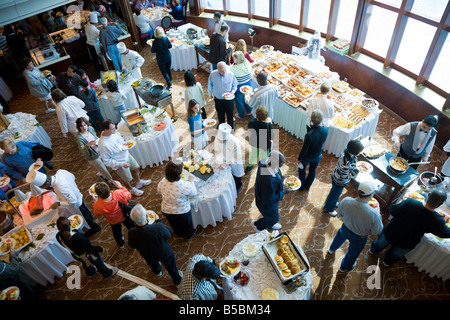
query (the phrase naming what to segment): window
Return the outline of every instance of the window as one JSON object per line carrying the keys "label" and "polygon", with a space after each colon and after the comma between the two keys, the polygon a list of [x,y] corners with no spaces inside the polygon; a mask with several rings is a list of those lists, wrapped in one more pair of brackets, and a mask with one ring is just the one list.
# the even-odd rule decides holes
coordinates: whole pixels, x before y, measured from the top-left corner
{"label": "window", "polygon": [[450,82],[448,78],[450,70],[450,59],[447,58],[450,57],[450,36],[447,34],[446,40],[437,60],[430,75],[429,80],[431,82],[448,93],[450,93]]}
{"label": "window", "polygon": [[328,21],[330,10],[330,6],[331,0],[313,0],[315,1],[310,1],[310,3],[307,27],[315,31],[326,33],[328,25]]}
{"label": "window", "polygon": [[[381,3],[383,3],[397,8],[401,8],[400,7],[402,3],[402,0],[376,0]],[[425,0],[427,1],[429,0]]]}
{"label": "window", "polygon": [[399,65],[418,75],[420,71],[437,28],[432,26],[411,18],[408,18],[406,26],[399,48],[395,62]]}
{"label": "window", "polygon": [[230,11],[233,12],[243,13],[248,14],[248,1],[244,0],[229,0],[230,4]]}
{"label": "window", "polygon": [[430,4],[430,0],[415,0],[411,12],[416,14],[432,19],[439,22],[445,10],[448,0],[433,0],[432,4]]}
{"label": "window", "polygon": [[297,25],[299,24],[300,20],[301,0],[296,1],[288,0],[281,0],[281,9],[280,20]]}
{"label": "window", "polygon": [[206,0],[206,9],[212,9],[223,10],[223,1],[221,0]]}
{"label": "window", "polygon": [[[269,0],[255,0],[255,14],[256,16],[267,17],[268,19],[269,15]],[[243,1],[245,0],[240,0]]]}
{"label": "window", "polygon": [[348,40],[350,40],[352,33],[358,4],[358,0],[341,0],[337,20],[337,24],[335,34],[336,37]]}
{"label": "window", "polygon": [[368,29],[365,41],[363,44],[364,48],[382,57],[386,56],[393,32],[398,14],[388,10],[375,6],[370,6],[367,11],[368,19]]}

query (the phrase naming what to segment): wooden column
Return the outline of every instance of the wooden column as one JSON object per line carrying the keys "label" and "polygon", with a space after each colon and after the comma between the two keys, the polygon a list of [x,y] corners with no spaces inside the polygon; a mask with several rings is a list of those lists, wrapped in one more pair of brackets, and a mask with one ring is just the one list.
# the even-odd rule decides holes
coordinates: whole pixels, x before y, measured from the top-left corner
{"label": "wooden column", "polygon": [[137,42],[137,50],[141,52],[142,48],[138,31],[133,18],[133,14],[131,6],[128,0],[118,0],[118,1],[123,17],[128,29],[128,31],[131,35],[132,39],[133,42]]}

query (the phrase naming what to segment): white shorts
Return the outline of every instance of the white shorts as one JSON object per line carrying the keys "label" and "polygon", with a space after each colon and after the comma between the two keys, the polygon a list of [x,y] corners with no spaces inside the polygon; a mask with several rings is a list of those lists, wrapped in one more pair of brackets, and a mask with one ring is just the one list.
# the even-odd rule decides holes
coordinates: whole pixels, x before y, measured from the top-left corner
{"label": "white shorts", "polygon": [[52,99],[50,92],[47,96],[42,97],[38,97],[40,101],[47,101]]}

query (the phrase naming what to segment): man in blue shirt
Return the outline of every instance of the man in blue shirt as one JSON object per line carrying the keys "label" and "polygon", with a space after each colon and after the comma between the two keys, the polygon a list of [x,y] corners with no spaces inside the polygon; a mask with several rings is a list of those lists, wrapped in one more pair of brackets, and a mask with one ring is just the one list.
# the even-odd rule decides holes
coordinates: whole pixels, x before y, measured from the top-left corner
{"label": "man in blue shirt", "polygon": [[[233,73],[229,71],[228,67],[225,62],[222,61],[217,64],[217,70],[212,71],[209,77],[208,82],[208,92],[211,97],[214,97],[215,106],[218,116],[218,125],[225,122],[225,114],[227,119],[227,123],[234,129],[233,109],[234,111],[234,94],[237,89],[237,81]],[[226,93],[231,93],[233,94],[231,99],[224,99],[223,96]]]}
{"label": "man in blue shirt", "polygon": [[[1,147],[5,152],[3,156],[3,162],[6,168],[6,174],[13,179],[17,181],[21,181],[26,183],[25,177],[29,171],[29,167],[36,161],[33,156],[32,148],[40,144],[36,142],[20,141],[16,143],[9,139],[4,139],[1,143]],[[39,171],[45,174],[46,172],[43,166],[37,171]]]}
{"label": "man in blue shirt", "polygon": [[114,26],[108,26],[107,18],[103,17],[100,20],[101,25],[99,28],[100,31],[99,36],[102,51],[105,55],[108,54],[110,59],[111,59],[113,64],[116,71],[122,72],[122,68],[121,55],[117,47],[118,40],[117,35],[123,35],[123,33],[118,27]]}

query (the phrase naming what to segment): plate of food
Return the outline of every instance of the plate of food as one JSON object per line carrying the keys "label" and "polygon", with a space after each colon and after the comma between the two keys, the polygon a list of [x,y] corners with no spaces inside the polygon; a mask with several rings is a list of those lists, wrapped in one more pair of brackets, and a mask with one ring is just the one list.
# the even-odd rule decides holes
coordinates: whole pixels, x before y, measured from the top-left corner
{"label": "plate of food", "polygon": [[70,225],[71,229],[75,229],[78,230],[83,224],[83,217],[80,215],[76,214],[69,217],[68,218],[69,222],[70,220]]}
{"label": "plate of food", "polygon": [[243,271],[239,271],[233,278],[233,282],[238,285],[243,286],[247,285],[249,281],[249,276],[247,272]]}
{"label": "plate of food", "polygon": [[10,177],[6,176],[4,176],[0,178],[0,187],[3,187],[7,185],[10,181]]}
{"label": "plate of food", "polygon": [[14,286],[12,286],[5,289],[0,292],[0,300],[18,300],[20,295],[20,291],[18,287]]}
{"label": "plate of food", "polygon": [[97,197],[95,190],[95,184],[96,186],[95,182],[89,189],[88,191],[91,196],[96,197]]}
{"label": "plate of food", "polygon": [[387,150],[383,145],[377,144],[372,144],[364,148],[362,153],[368,158],[373,159],[377,158],[384,154]]}
{"label": "plate of food", "polygon": [[261,296],[262,300],[279,300],[279,292],[275,289],[270,287],[263,289]]}
{"label": "plate of food", "polygon": [[14,240],[14,247],[13,245],[14,250],[19,251],[21,250],[31,243],[32,236],[30,232],[26,227],[22,226],[17,226],[11,230],[3,236],[3,239],[9,241]]}
{"label": "plate of food", "polygon": [[136,141],[132,140],[129,140],[127,141],[123,144],[126,150],[130,150],[131,149],[136,145]]}
{"label": "plate of food", "polygon": [[147,216],[147,223],[150,224],[154,223],[155,222],[157,218],[157,214],[152,210],[146,210]]}
{"label": "plate of food", "polygon": [[49,70],[44,70],[43,72],[42,70],[42,75],[45,77],[49,76],[51,73],[51,71]]}
{"label": "plate of food", "polygon": [[240,89],[240,91],[244,94],[251,94],[253,91],[252,87],[247,85],[243,86]]}
{"label": "plate of food", "polygon": [[295,108],[299,108],[298,107],[304,99],[300,97],[296,94],[292,92],[290,93],[289,93],[282,99],[290,105]]}
{"label": "plate of food", "polygon": [[228,92],[226,94],[225,92],[222,96],[223,99],[228,100],[233,100],[235,97],[234,93]]}
{"label": "plate of food", "polygon": [[217,122],[217,120],[213,119],[204,119],[203,121],[203,125],[206,127],[213,127]]}
{"label": "plate of food", "polygon": [[167,125],[163,122],[159,122],[154,125],[154,130],[159,131],[165,130],[164,129],[166,126]]}
{"label": "plate of food", "polygon": [[293,191],[300,189],[301,185],[301,182],[298,177],[294,176],[291,175],[291,176],[286,177],[283,182],[284,187],[285,187],[290,190]]}
{"label": "plate of food", "polygon": [[35,171],[39,170],[43,166],[43,162],[41,160],[37,160],[37,161],[30,165],[29,170],[30,171]]}
{"label": "plate of food", "polygon": [[233,276],[237,274],[240,271],[241,265],[240,261],[237,259],[232,257],[228,257],[223,260],[220,264],[220,269],[221,273],[225,276]]}
{"label": "plate of food", "polygon": [[184,169],[183,170],[181,174],[180,179],[182,181],[187,181],[189,177],[189,172]]}
{"label": "plate of food", "polygon": [[373,166],[369,163],[365,161],[358,161],[356,164],[356,168],[362,173],[371,173],[373,170]]}
{"label": "plate of food", "polygon": [[376,208],[380,207],[379,206],[379,203],[376,199],[372,198],[368,203],[371,207]]}
{"label": "plate of food", "polygon": [[254,242],[248,241],[243,245],[242,250],[243,254],[248,257],[252,257],[256,255],[259,250],[259,248]]}
{"label": "plate of food", "polygon": [[10,251],[10,249],[15,247],[16,243],[15,239],[11,238],[5,238],[7,239],[0,238],[0,256],[8,254]]}

